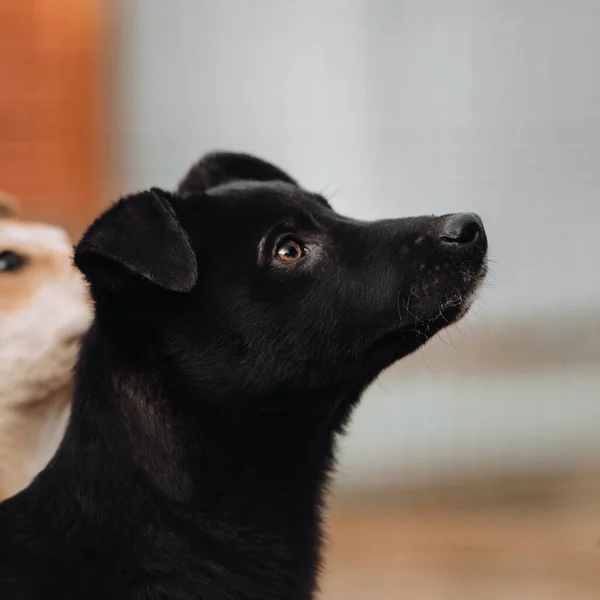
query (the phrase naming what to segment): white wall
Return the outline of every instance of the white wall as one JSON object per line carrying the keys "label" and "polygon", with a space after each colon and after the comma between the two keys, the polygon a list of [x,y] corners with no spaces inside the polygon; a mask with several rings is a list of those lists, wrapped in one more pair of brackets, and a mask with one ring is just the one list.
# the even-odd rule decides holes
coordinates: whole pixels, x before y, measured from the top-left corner
{"label": "white wall", "polygon": [[123,97],[125,155],[129,157],[126,185],[132,187],[155,185],[174,186],[189,164],[206,151],[214,148],[244,150],[271,158],[314,189],[350,190],[349,197],[360,199],[371,179],[360,164],[366,149],[365,37],[360,3],[346,0],[289,2],[284,0],[233,1],[183,0],[134,0],[127,2],[124,40]]}
{"label": "white wall", "polygon": [[423,483],[454,475],[529,474],[533,472],[600,467],[600,374],[597,369],[572,368],[567,370],[557,369],[546,372],[516,372],[511,374],[475,375],[434,375],[403,383],[385,373],[367,393],[359,407],[349,434],[341,443],[341,462],[340,486],[391,484],[398,482]]}

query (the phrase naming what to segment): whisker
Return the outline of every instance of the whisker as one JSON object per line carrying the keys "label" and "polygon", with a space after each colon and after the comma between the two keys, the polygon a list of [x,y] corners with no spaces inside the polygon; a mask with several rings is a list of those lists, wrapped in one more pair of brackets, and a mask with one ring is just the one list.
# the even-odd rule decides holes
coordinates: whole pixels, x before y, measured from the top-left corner
{"label": "whisker", "polygon": [[420,353],[424,364],[426,368],[430,374],[433,374],[433,372],[430,367],[425,357],[424,348],[423,344],[421,347],[420,345]]}
{"label": "whisker", "polygon": [[453,347],[456,352],[458,350],[457,349],[455,345],[449,335],[449,341],[445,340],[442,334],[442,330],[438,332],[437,336],[440,341],[446,345],[451,346]]}
{"label": "whisker", "polygon": [[376,386],[387,394],[391,393],[390,392],[390,390],[380,382],[379,378],[377,378],[374,383]]}
{"label": "whisker", "polygon": [[447,331],[448,337],[450,341],[450,343],[456,352],[458,352],[458,348],[457,348],[453,339],[452,338],[450,329],[445,330]]}
{"label": "whisker", "polygon": [[414,289],[415,283],[413,283],[410,288],[410,294],[414,295],[416,298],[421,299],[421,297],[414,292]]}
{"label": "whisker", "polygon": [[410,297],[409,297],[406,304],[405,305],[403,300],[403,303],[405,308],[408,314],[414,318],[417,322],[424,322],[419,317],[410,311],[409,306],[410,301]]}
{"label": "whisker", "polygon": [[339,199],[343,192],[342,188],[335,187],[333,184],[327,184],[319,191],[319,195],[320,195],[326,198],[331,201]]}
{"label": "whisker", "polygon": [[439,316],[441,316],[448,325],[450,323],[443,313],[443,309],[442,306],[439,301],[439,295],[438,297],[437,304],[438,308]]}
{"label": "whisker", "polygon": [[403,321],[403,316],[402,316],[400,304],[401,300],[401,294],[402,294],[401,290],[399,290],[397,298],[397,309],[400,325]]}

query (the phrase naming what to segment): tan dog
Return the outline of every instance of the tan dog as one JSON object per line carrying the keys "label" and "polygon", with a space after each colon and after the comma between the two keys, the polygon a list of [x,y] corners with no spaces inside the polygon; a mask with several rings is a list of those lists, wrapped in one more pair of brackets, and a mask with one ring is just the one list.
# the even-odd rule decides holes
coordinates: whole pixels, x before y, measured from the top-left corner
{"label": "tan dog", "polygon": [[16,493],[28,485],[31,480],[49,461],[62,438],[68,417],[71,397],[71,373],[78,351],[80,339],[89,326],[91,315],[86,288],[71,261],[72,244],[65,231],[51,225],[27,222],[13,217],[14,204],[0,193],[0,500]]}

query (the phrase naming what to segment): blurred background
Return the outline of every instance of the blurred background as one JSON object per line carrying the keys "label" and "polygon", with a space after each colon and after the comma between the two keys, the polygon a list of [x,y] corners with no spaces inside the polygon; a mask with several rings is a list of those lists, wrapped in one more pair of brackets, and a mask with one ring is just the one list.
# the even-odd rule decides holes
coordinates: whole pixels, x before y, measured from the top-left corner
{"label": "blurred background", "polygon": [[26,216],[62,224],[76,237],[102,207],[122,194],[154,185],[172,189],[192,162],[211,149],[246,150],[279,164],[310,189],[324,192],[340,212],[364,218],[470,211],[481,213],[489,233],[492,270],[480,300],[466,320],[384,374],[369,390],[340,449],[340,474],[333,491],[322,598],[551,599],[600,597],[600,314],[600,3],[595,0],[229,0],[18,0],[0,0],[0,187],[19,198]]}

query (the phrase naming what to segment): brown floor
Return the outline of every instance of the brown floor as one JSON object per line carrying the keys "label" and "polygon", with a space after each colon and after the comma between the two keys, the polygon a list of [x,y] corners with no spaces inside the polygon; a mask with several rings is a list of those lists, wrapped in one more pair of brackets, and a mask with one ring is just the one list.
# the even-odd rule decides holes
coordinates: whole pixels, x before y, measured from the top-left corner
{"label": "brown floor", "polygon": [[464,497],[471,499],[469,508],[454,501],[422,502],[427,508],[415,508],[414,503],[405,503],[399,495],[382,497],[375,501],[338,502],[330,513],[329,541],[321,587],[323,600],[382,600],[407,598],[421,600],[585,600],[600,599],[600,497],[596,508],[591,487],[582,486],[578,496],[556,489],[554,504],[544,494],[530,495],[527,501],[501,507],[480,499],[479,507],[468,490]]}

